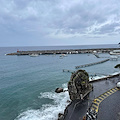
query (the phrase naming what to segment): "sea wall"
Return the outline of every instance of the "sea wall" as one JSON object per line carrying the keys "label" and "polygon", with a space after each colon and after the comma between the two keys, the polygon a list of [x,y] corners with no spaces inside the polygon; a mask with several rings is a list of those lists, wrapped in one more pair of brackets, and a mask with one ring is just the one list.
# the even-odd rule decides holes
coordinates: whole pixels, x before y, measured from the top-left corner
{"label": "sea wall", "polygon": [[96,51],[98,53],[109,53],[111,51],[116,50],[120,50],[120,48],[101,48],[97,49],[76,49],[62,50],[44,50],[30,51],[18,51],[14,53],[9,53],[5,55],[27,55],[34,54],[43,55],[58,54],[75,54],[90,53],[94,53]]}
{"label": "sea wall", "polygon": [[98,82],[102,80],[106,80],[110,78],[119,77],[120,75],[120,73],[118,73],[118,74],[106,76],[106,77],[101,78],[89,81],[90,83],[94,82]]}

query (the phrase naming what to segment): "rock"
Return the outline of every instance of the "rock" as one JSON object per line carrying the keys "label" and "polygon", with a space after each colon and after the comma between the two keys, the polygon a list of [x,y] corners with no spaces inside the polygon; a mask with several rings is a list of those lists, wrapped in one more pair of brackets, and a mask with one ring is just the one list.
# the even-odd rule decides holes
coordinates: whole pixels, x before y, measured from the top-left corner
{"label": "rock", "polygon": [[58,93],[59,93],[63,92],[63,88],[56,88],[55,92]]}
{"label": "rock", "polygon": [[64,118],[64,114],[60,113],[58,115],[58,120],[63,120]]}
{"label": "rock", "polygon": [[68,100],[67,99],[67,103],[70,103],[72,101]]}
{"label": "rock", "polygon": [[120,68],[120,64],[118,64],[113,68]]}
{"label": "rock", "polygon": [[63,90],[63,92],[69,91],[67,90]]}
{"label": "rock", "polygon": [[86,94],[90,92],[89,91],[93,90],[92,89],[92,86],[89,82],[89,77],[88,73],[84,70],[79,70],[77,71],[71,75],[71,79],[70,80],[68,83],[68,90],[70,98],[72,101],[78,99],[83,99]]}

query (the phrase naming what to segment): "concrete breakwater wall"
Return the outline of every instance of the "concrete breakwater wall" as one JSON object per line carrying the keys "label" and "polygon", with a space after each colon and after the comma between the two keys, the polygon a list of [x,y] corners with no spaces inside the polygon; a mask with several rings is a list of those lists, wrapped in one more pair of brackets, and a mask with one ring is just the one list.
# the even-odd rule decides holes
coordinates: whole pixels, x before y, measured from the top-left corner
{"label": "concrete breakwater wall", "polygon": [[94,65],[103,63],[109,61],[111,59],[107,59],[97,62],[86,64],[74,67],[77,68],[75,69],[86,67]]}
{"label": "concrete breakwater wall", "polygon": [[102,80],[105,80],[116,77],[120,77],[120,73],[116,73],[118,74],[111,75],[101,78],[89,81],[90,83],[94,82],[98,82]]}
{"label": "concrete breakwater wall", "polygon": [[18,51],[14,53],[9,53],[5,55],[27,55],[34,54],[43,55],[58,54],[75,54],[90,53],[94,53],[94,51],[98,52],[99,53],[109,53],[111,51],[116,50],[120,50],[120,48],[101,48],[97,49],[76,49],[62,50],[44,50],[30,51]]}

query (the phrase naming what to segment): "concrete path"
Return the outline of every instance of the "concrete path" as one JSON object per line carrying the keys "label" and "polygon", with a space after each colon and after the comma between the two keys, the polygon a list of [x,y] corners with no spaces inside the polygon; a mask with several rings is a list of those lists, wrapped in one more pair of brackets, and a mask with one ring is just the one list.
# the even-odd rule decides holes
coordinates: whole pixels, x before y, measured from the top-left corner
{"label": "concrete path", "polygon": [[[120,82],[119,77],[113,77],[115,78],[110,78],[110,79],[97,82],[92,83],[94,88],[94,92],[93,90],[89,95],[89,98],[84,100],[85,101],[79,101],[79,100],[72,102],[73,103],[69,105],[66,109],[65,114],[65,119],[63,120],[82,120],[83,116],[86,114],[87,110],[90,106],[92,102],[95,98],[100,96],[100,95],[113,88],[116,87],[116,84],[119,80]],[[112,94],[115,95],[115,94],[116,93]],[[106,118],[105,120],[107,120]],[[101,110],[101,107],[100,108]]]}
{"label": "concrete path", "polygon": [[120,90],[116,92],[108,97],[103,101],[102,102],[99,107],[98,118],[98,120],[120,120]]}

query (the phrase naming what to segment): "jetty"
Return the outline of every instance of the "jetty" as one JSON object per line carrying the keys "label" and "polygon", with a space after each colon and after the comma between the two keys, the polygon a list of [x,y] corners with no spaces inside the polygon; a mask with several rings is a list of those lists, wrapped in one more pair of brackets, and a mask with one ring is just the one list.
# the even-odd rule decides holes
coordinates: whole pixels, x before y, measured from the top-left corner
{"label": "jetty", "polygon": [[100,58],[100,56],[96,54],[93,54],[98,58]]}
{"label": "jetty", "polygon": [[76,69],[81,68],[82,68],[94,65],[103,63],[109,61],[111,59],[107,59],[97,62],[87,64],[76,66],[75,67]]}
{"label": "jetty", "polygon": [[74,73],[76,72],[71,70],[65,69],[63,69],[63,72],[67,72]]}
{"label": "jetty", "polygon": [[59,50],[39,50],[27,51],[23,51],[17,50],[17,51],[13,53],[9,53],[5,55],[28,55],[33,54],[44,55],[48,55],[63,54],[79,54],[90,53],[94,53],[95,50],[97,54],[98,53],[109,53],[114,50],[120,50],[120,48],[97,48],[99,49],[95,48],[97,49],[73,49]]}
{"label": "jetty", "polygon": [[118,73],[117,73],[109,75],[106,76],[101,78],[89,80],[90,83],[97,82],[104,80],[108,80],[108,79],[116,77],[120,77],[120,72]]}

